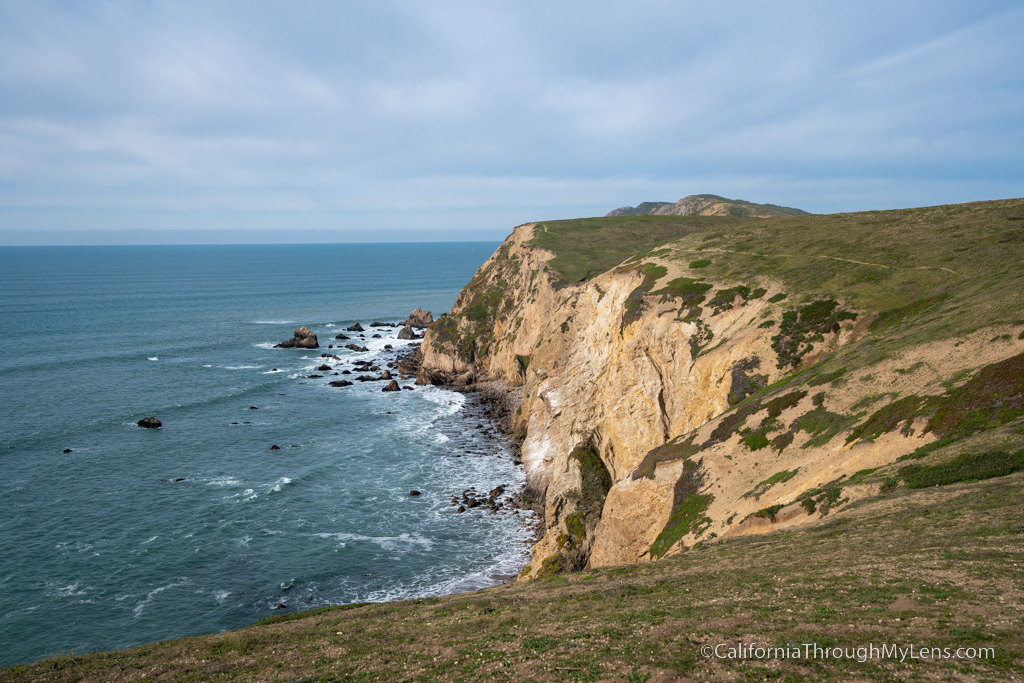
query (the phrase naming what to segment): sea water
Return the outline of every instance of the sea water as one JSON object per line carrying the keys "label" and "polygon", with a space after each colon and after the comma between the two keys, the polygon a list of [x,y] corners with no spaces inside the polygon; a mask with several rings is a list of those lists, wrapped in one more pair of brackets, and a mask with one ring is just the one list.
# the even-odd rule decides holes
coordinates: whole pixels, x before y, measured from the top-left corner
{"label": "sea water", "polygon": [[[492,243],[441,244],[0,248],[0,666],[31,661],[51,654],[114,649],[162,639],[240,627],[270,615],[320,606],[445,594],[492,585],[524,564],[529,550],[529,513],[508,509],[496,514],[478,507],[459,514],[450,500],[472,486],[482,494],[502,484],[512,494],[524,481],[506,443],[495,434],[471,396],[432,386],[382,393],[380,380],[336,389],[328,381],[355,378],[354,360],[374,360],[383,370],[409,342],[396,340],[398,328],[370,328],[370,321],[402,321],[414,307],[446,312],[475,270],[497,247]],[[318,335],[322,349],[307,350],[272,348],[304,324]],[[367,330],[347,343],[333,337],[357,321]],[[148,415],[162,420],[163,428],[149,431],[135,424]],[[370,350],[360,353],[342,347],[352,341]]]}

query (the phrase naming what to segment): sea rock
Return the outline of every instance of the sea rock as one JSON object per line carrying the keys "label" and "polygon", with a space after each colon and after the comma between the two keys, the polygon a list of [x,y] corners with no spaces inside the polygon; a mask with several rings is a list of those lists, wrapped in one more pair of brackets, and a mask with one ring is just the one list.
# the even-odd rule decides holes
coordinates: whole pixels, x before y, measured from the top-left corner
{"label": "sea rock", "polygon": [[340,333],[334,338],[337,340],[347,340],[351,339],[350,337],[342,333]]}
{"label": "sea rock", "polygon": [[349,344],[344,347],[353,351],[364,352],[368,351],[368,348],[364,346],[360,346],[356,344]]}
{"label": "sea rock", "polygon": [[295,330],[293,338],[277,344],[274,348],[299,348],[310,349],[319,348],[318,341],[316,335],[311,332],[307,326],[302,326]]}
{"label": "sea rock", "polygon": [[318,371],[331,371],[332,367],[327,364],[323,364],[318,367]]}
{"label": "sea rock", "polygon": [[374,321],[370,323],[371,328],[372,327],[390,327],[393,325],[390,323],[382,322],[378,321]]}
{"label": "sea rock", "polygon": [[409,493],[410,496],[417,496],[421,495],[421,492],[418,490],[411,490]]}
{"label": "sea rock", "polygon": [[383,392],[391,392],[400,391],[400,387],[396,379],[391,381],[387,386],[382,389]]}
{"label": "sea rock", "polygon": [[346,331],[361,332],[365,331],[365,327],[364,329],[358,322],[353,325],[346,328],[345,327]]}
{"label": "sea rock", "polygon": [[137,426],[144,428],[150,429],[154,429],[161,428],[162,424],[160,420],[154,417],[145,417],[137,422]]}
{"label": "sea rock", "polygon": [[446,378],[443,372],[431,370],[422,367],[417,374],[416,383],[418,385],[441,385],[446,383]]}
{"label": "sea rock", "polygon": [[398,371],[403,374],[412,375],[416,374],[420,367],[419,356],[412,356],[408,357],[404,357],[399,359],[396,366]]}
{"label": "sea rock", "polygon": [[415,389],[411,386],[407,385],[403,385],[401,389],[406,390],[412,391]]}
{"label": "sea rock", "polygon": [[378,378],[373,376],[367,375],[361,375],[356,377],[356,380],[362,382],[377,381]]}
{"label": "sea rock", "polygon": [[251,405],[250,407],[249,405],[249,410],[257,410],[259,409],[258,406],[255,406]]}
{"label": "sea rock", "polygon": [[349,386],[353,385],[353,382],[345,380],[338,380],[329,382],[329,385],[333,387],[342,387]]}
{"label": "sea rock", "polygon": [[389,371],[385,370],[381,375],[379,379],[384,380],[391,380],[392,378],[391,374]]}
{"label": "sea rock", "polygon": [[434,321],[433,317],[430,311],[424,311],[420,308],[416,308],[411,312],[409,317],[403,324],[414,327],[421,328],[429,327]]}
{"label": "sea rock", "polygon": [[269,450],[273,451],[280,450],[281,450],[281,447],[275,444],[271,446]]}
{"label": "sea rock", "polygon": [[408,340],[417,339],[416,335],[411,326],[407,325],[398,332],[397,338],[401,340]]}
{"label": "sea rock", "polygon": [[62,452],[66,454],[69,453],[73,452],[73,450],[69,448],[65,448]]}

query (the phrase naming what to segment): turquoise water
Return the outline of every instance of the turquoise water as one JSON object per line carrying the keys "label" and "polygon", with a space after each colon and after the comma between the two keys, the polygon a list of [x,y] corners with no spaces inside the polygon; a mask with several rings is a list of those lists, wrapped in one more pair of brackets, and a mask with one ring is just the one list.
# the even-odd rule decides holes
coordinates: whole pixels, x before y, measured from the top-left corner
{"label": "turquoise water", "polygon": [[[0,248],[0,468],[0,665],[31,661],[50,654],[120,648],[154,640],[239,627],[271,614],[326,605],[442,594],[489,585],[520,568],[528,553],[527,512],[456,512],[449,499],[472,486],[483,492],[503,483],[513,493],[523,481],[505,443],[491,433],[472,397],[433,387],[383,394],[381,381],[334,389],[326,384],[356,359],[376,359],[383,370],[393,355],[382,346],[403,347],[394,328],[369,328],[371,320],[401,321],[416,305],[438,313],[449,309],[461,287],[498,245],[490,243],[451,244]],[[324,347],[354,321],[366,326],[364,354],[336,348],[332,372],[316,372],[326,348],[310,351],[271,348],[301,325],[309,325]],[[161,430],[140,429],[135,421],[152,414],[164,422]]]}

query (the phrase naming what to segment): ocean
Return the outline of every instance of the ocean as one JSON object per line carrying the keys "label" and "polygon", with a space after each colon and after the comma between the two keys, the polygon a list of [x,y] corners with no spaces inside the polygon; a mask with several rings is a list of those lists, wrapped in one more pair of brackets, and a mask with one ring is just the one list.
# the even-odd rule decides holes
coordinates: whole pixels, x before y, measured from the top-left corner
{"label": "ocean", "polygon": [[[323,606],[446,594],[490,586],[518,570],[528,558],[532,516],[509,506],[495,514],[481,507],[458,513],[450,500],[471,487],[483,493],[504,484],[507,498],[525,481],[506,441],[496,433],[473,396],[429,386],[385,394],[381,380],[336,389],[328,381],[355,378],[354,360],[371,360],[383,370],[409,342],[396,340],[398,327],[370,328],[370,321],[402,321],[414,307],[445,312],[497,243],[0,248],[0,666],[32,661],[52,654],[118,649],[167,638],[228,630],[277,614]],[[273,349],[302,324],[312,328],[323,349]],[[367,332],[346,334],[369,351],[353,352],[333,337],[358,321]],[[140,429],[136,421],[151,415],[163,421],[159,430]]]}

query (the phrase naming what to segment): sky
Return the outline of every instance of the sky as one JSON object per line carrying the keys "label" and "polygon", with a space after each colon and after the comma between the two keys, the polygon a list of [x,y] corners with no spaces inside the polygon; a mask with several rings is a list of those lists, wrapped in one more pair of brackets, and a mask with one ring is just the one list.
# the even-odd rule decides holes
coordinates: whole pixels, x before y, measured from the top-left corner
{"label": "sky", "polygon": [[933,205],[1024,196],[1024,2],[942,0],[788,1],[471,1],[213,0],[202,2],[147,0],[0,0],[0,245],[498,240],[519,223],[605,214],[616,207],[706,193],[827,213]]}

